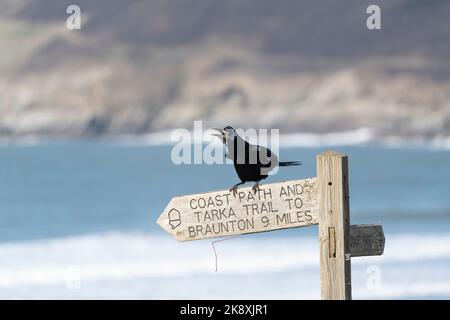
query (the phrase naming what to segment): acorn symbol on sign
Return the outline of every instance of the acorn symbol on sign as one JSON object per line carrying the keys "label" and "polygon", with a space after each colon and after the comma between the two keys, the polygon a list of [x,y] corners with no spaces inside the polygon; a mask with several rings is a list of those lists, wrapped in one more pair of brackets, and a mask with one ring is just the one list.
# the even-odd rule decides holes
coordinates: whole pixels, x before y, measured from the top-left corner
{"label": "acorn symbol on sign", "polygon": [[172,230],[178,227],[181,223],[180,212],[176,209],[171,209],[168,214],[169,222],[170,227],[171,225]]}

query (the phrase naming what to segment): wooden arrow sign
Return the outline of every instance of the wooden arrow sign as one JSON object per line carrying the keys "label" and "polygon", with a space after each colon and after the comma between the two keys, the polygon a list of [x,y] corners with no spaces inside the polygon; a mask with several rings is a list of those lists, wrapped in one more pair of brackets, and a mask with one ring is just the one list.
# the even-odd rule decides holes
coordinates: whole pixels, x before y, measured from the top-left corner
{"label": "wooden arrow sign", "polygon": [[177,197],[171,200],[157,221],[161,227],[180,241],[185,241],[258,232],[262,232],[280,229],[307,226],[318,223],[318,188],[317,177],[308,179],[287,181],[280,183],[266,184],[261,186],[259,191],[255,193],[249,188],[240,188],[235,196],[228,191],[221,191]]}

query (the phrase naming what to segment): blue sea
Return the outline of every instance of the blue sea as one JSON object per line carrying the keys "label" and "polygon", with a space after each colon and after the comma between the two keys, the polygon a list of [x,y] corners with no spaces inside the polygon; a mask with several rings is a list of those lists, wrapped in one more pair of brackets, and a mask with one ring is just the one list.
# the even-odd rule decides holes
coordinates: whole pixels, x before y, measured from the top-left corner
{"label": "blue sea", "polygon": [[[0,299],[88,299],[92,298],[109,299],[320,299],[319,252],[316,226],[240,236],[217,244],[217,273],[211,240],[179,243],[154,223],[171,198],[175,196],[228,188],[238,181],[232,165],[174,165],[170,158],[172,146],[165,145],[155,146],[98,141],[94,142],[58,142],[30,144],[4,144],[0,146]],[[353,299],[450,299],[450,151],[425,148],[366,147],[332,147],[349,156],[351,223],[381,223],[387,236],[384,256],[352,258]],[[326,148],[289,147],[280,149],[280,159],[285,160],[302,160],[303,166],[280,169],[277,175],[269,177],[264,183],[312,177],[316,175],[315,156]]]}

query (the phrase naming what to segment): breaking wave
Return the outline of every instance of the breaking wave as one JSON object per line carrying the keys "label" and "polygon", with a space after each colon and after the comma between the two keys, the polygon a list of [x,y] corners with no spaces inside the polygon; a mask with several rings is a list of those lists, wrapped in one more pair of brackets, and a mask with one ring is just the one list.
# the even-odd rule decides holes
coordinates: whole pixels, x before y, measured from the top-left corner
{"label": "breaking wave", "polygon": [[[322,147],[345,146],[378,146],[392,148],[422,148],[434,150],[450,150],[450,137],[440,136],[430,139],[408,138],[396,136],[380,137],[373,128],[363,127],[352,130],[319,134],[313,133],[296,133],[280,134],[280,147],[290,148],[291,147]],[[122,146],[167,146],[174,145],[180,141],[172,136],[173,132],[171,129],[163,131],[139,135],[121,135],[99,138],[97,140]],[[44,144],[65,143],[78,140],[74,139],[69,140],[48,138],[36,136],[25,136],[27,137],[0,138],[0,147],[9,146],[15,146],[30,147]],[[210,131],[205,131],[202,137],[197,137],[192,134],[189,143],[219,143],[219,140],[210,136]],[[250,139],[255,138],[250,135]]]}
{"label": "breaking wave", "polygon": [[[311,133],[291,133],[279,135],[280,141],[279,140],[280,147],[288,148],[295,147],[322,147],[345,146],[378,146],[390,148],[422,148],[434,150],[450,150],[450,137],[436,137],[431,139],[407,138],[395,136],[381,137],[377,135],[374,129],[366,127],[356,129],[347,131],[333,132],[321,134]],[[172,131],[163,131],[139,136],[122,136],[114,138],[111,141],[119,144],[132,146],[139,145],[151,146],[174,145],[180,141],[172,138]],[[219,143],[219,140],[210,136],[207,130],[203,137],[197,138],[191,133],[191,143]],[[255,138],[250,135],[250,139]]]}
{"label": "breaking wave", "polygon": [[[167,236],[155,236],[139,233],[103,233],[64,238],[0,244],[0,297],[6,298],[17,297],[31,298],[72,297],[76,293],[87,298],[229,298],[318,298],[319,290],[319,249],[316,237],[289,237],[265,238],[246,236],[217,244],[219,273],[214,273],[214,257],[210,241],[179,243]],[[387,236],[385,254],[379,257],[353,258],[352,262],[355,298],[408,298],[432,296],[450,296],[450,279],[448,275],[450,264],[450,233],[438,234],[400,234]],[[367,268],[375,263],[380,269],[384,280],[381,289],[375,292],[366,289]],[[241,292],[235,292],[236,285],[244,280],[256,282]],[[81,289],[76,291],[66,289],[74,277],[79,277]],[[281,283],[288,287],[285,291],[272,291]],[[290,282],[303,284],[298,287],[292,286]],[[219,282],[222,286],[220,291],[215,290]],[[197,289],[190,291],[189,286]],[[117,290],[106,289],[113,287]]]}

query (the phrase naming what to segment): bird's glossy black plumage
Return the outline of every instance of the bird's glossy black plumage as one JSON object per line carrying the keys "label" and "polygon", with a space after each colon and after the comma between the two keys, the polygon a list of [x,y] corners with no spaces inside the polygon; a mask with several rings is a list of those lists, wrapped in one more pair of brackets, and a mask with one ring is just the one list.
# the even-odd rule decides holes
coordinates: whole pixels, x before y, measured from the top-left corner
{"label": "bird's glossy black plumage", "polygon": [[228,126],[223,129],[216,129],[219,133],[214,135],[218,136],[227,147],[227,158],[232,160],[237,174],[241,182],[233,186],[230,190],[235,194],[236,194],[238,186],[247,182],[257,182],[253,187],[253,191],[256,192],[259,188],[259,182],[267,177],[270,171],[277,166],[283,167],[286,166],[300,165],[302,163],[296,161],[284,162],[279,162],[277,156],[270,149],[257,145],[251,144],[245,141],[232,127]]}

